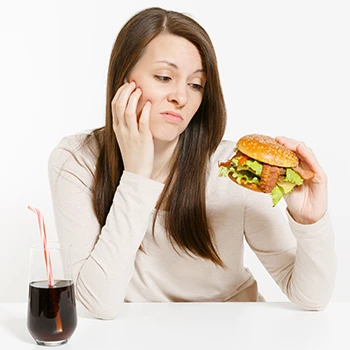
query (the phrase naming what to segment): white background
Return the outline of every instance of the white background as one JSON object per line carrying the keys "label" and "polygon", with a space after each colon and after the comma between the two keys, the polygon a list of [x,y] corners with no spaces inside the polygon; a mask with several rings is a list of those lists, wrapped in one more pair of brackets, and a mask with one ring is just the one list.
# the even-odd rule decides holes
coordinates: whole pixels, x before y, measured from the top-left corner
{"label": "white background", "polygon": [[[0,189],[0,301],[25,301],[27,296],[29,245],[41,240],[35,215],[27,209],[28,204],[37,207],[44,213],[49,239],[54,240],[56,236],[47,177],[47,162],[50,152],[63,136],[101,126],[104,122],[106,77],[110,52],[116,36],[122,25],[136,12],[146,7],[154,5],[185,12],[202,24],[212,38],[217,54],[229,119],[226,138],[235,140],[243,134],[257,132],[273,136],[284,135],[304,141],[313,149],[329,177],[329,210],[333,218],[338,258],[337,284],[333,296],[334,300],[350,300],[349,205],[349,167],[348,152],[350,104],[350,6],[348,1],[206,1],[201,0],[155,1],[50,1],[0,0],[0,107],[1,125],[0,150],[1,154]],[[251,252],[247,249],[246,264],[253,272],[259,284],[261,292],[268,301],[287,300]]]}

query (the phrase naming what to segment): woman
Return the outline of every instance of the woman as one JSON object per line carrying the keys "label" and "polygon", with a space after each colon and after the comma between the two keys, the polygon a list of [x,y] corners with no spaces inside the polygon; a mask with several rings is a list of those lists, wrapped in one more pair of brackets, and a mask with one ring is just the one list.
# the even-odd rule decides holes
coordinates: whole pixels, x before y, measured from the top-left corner
{"label": "woman", "polygon": [[235,185],[231,181],[218,177],[218,162],[230,158],[235,146],[234,142],[222,140],[226,123],[226,114],[215,54],[211,41],[204,29],[192,19],[180,13],[156,8],[149,8],[138,13],[127,22],[120,32],[111,53],[107,84],[106,125],[88,135],[74,135],[64,138],[52,152],[49,162],[49,175],[55,217],[59,239],[71,243],[73,250],[74,278],[78,300],[96,317],[106,319],[115,318],[123,301],[263,301],[253,275],[243,264],[243,247],[245,239],[284,293],[293,302],[308,310],[322,310],[328,303],[334,286],[335,258],[332,227],[327,209],[327,178],[311,150],[302,143],[286,138],[278,138],[279,142],[296,152],[300,158],[316,175],[286,198],[288,220],[270,204],[270,198]]}

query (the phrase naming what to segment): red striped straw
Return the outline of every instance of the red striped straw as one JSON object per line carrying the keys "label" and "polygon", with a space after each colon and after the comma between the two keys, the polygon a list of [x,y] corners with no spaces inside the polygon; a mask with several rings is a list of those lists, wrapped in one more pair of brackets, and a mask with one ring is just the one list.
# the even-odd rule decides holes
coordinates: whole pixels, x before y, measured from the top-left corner
{"label": "red striped straw", "polygon": [[49,252],[47,249],[47,240],[45,224],[43,215],[40,211],[39,209],[28,206],[28,209],[35,213],[37,216],[39,227],[40,233],[42,240],[44,251],[44,256],[46,267],[47,274],[48,278],[49,287],[53,287],[54,285],[54,281],[52,272],[52,268],[50,256]]}

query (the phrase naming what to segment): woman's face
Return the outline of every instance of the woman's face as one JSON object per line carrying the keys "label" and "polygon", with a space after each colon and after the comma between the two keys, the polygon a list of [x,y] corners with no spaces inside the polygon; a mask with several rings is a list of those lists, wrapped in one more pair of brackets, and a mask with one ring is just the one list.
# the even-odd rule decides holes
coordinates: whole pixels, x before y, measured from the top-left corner
{"label": "woman's face", "polygon": [[149,100],[152,104],[150,122],[150,129],[155,140],[165,141],[169,142],[177,140],[180,134],[184,131],[201,104],[204,88],[206,81],[206,75],[203,69],[201,58],[197,49],[192,43],[181,37],[168,34],[160,34],[151,41],[146,47],[142,56],[132,70],[128,78],[129,82],[134,81],[138,87],[142,90],[142,94],[138,104],[137,115],[139,116],[144,105]]}

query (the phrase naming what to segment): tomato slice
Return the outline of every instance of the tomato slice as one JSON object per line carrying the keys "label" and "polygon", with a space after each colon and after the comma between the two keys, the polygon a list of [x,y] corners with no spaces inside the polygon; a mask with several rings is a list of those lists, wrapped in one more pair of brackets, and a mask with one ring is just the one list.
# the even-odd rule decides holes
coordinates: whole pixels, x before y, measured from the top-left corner
{"label": "tomato slice", "polygon": [[239,165],[243,165],[245,162],[246,161],[251,157],[245,156],[247,155],[242,155],[238,162]]}

